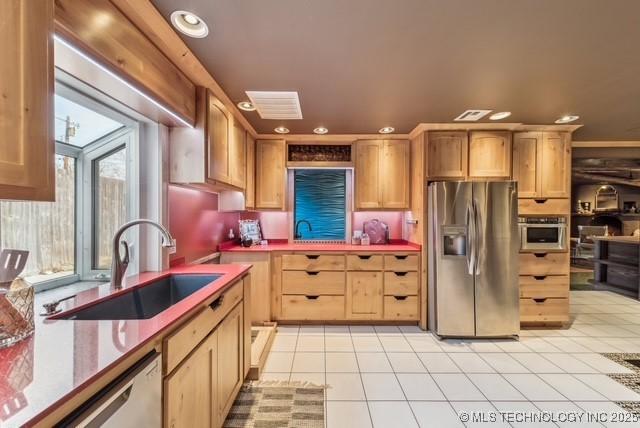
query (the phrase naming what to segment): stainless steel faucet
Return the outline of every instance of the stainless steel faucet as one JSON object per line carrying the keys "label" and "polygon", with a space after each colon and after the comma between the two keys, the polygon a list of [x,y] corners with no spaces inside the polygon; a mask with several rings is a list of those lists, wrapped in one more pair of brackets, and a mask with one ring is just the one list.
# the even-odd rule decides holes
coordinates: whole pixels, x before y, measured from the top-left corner
{"label": "stainless steel faucet", "polygon": [[302,236],[299,232],[299,227],[301,223],[306,223],[310,232],[313,230],[310,222],[307,220],[302,219],[297,222],[295,226],[294,239],[300,239],[303,237]]}
{"label": "stainless steel faucet", "polygon": [[[175,242],[168,230],[159,223],[146,219],[137,219],[123,224],[114,235],[113,244],[111,275],[111,287],[118,289],[122,288],[122,282],[124,275],[129,263],[129,250],[128,243],[125,241],[120,242],[122,234],[128,229],[133,226],[141,224],[148,224],[157,228],[162,233],[163,239],[162,247],[167,248],[175,248]],[[121,258],[120,253],[120,244],[123,245],[125,252],[124,258]]]}

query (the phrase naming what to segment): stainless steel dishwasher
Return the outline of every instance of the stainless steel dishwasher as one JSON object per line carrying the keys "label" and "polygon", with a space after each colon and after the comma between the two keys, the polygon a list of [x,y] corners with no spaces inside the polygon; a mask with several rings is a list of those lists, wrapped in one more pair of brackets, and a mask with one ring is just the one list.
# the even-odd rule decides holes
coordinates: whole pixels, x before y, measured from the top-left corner
{"label": "stainless steel dishwasher", "polygon": [[57,427],[102,428],[149,428],[162,427],[162,391],[161,354],[154,352],[149,354],[129,369],[118,378],[94,396],[56,426]]}

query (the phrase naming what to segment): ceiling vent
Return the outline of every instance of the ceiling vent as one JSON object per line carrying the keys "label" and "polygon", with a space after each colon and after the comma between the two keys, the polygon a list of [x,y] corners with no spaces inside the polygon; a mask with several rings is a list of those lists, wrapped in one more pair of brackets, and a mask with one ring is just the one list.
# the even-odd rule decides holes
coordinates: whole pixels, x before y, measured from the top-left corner
{"label": "ceiling vent", "polygon": [[491,112],[493,110],[467,110],[454,119],[454,121],[463,121],[468,122],[477,121],[481,119]]}
{"label": "ceiling vent", "polygon": [[253,104],[262,119],[283,120],[303,119],[299,100],[298,93],[294,91],[246,91],[247,95]]}

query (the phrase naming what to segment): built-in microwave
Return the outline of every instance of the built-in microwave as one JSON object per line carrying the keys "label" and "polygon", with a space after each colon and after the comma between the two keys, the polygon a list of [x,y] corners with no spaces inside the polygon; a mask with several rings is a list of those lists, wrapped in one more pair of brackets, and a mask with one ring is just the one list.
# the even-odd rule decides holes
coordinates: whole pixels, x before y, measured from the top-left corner
{"label": "built-in microwave", "polygon": [[567,222],[565,217],[519,217],[520,244],[520,251],[566,250],[567,246]]}

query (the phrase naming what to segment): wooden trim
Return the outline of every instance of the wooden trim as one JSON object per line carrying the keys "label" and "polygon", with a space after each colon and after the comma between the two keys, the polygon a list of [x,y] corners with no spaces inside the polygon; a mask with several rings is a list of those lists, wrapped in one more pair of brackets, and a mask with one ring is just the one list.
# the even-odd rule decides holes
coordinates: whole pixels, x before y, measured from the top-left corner
{"label": "wooden trim", "polygon": [[584,125],[557,125],[553,124],[545,125],[534,125],[519,123],[490,123],[483,122],[479,123],[419,123],[408,135],[412,139],[416,137],[420,134],[427,131],[471,131],[475,130],[482,131],[498,130],[511,131],[555,131],[559,132],[564,131],[569,132],[573,132]]}
{"label": "wooden trim", "polygon": [[320,161],[287,161],[286,168],[303,168],[307,169],[312,168],[354,168],[354,162],[342,162]]}
{"label": "wooden trim", "polygon": [[178,35],[150,1],[110,0],[113,4],[151,40],[195,85],[207,87],[225,106],[250,134],[253,138],[257,138],[257,132],[213,77]]}
{"label": "wooden trim", "polygon": [[572,148],[640,148],[640,141],[572,141]]}
{"label": "wooden trim", "polygon": [[360,140],[405,140],[409,139],[409,134],[335,134],[329,135],[301,134],[289,134],[285,135],[277,134],[259,134],[256,138],[263,140],[279,140],[283,139],[290,142],[314,144],[341,143],[348,144]]}

